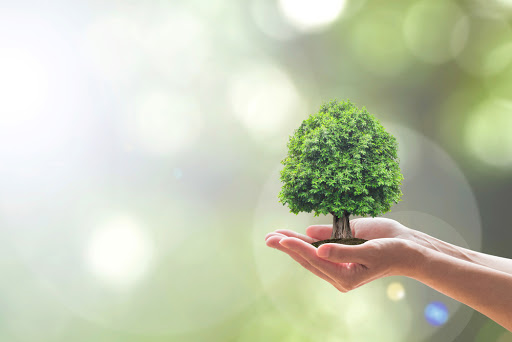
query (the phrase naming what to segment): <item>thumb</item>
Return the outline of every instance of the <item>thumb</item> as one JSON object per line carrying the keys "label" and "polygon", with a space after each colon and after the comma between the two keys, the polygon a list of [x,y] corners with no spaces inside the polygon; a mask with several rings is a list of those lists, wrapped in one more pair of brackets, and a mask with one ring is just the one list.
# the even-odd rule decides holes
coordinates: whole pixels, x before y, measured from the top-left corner
{"label": "thumb", "polygon": [[335,243],[327,243],[318,247],[317,252],[317,256],[322,258],[333,262],[344,263],[351,263],[349,262],[364,264],[368,263],[370,260],[370,255],[371,246],[363,244],[359,245],[347,245]]}

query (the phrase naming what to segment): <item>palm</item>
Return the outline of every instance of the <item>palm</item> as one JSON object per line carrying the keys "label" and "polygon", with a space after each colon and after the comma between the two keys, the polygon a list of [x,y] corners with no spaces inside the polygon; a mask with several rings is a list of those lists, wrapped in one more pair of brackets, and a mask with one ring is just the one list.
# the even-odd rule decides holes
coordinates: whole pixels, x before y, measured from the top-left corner
{"label": "palm", "polygon": [[[400,270],[396,267],[404,260],[402,252],[405,242],[398,238],[379,238],[375,236],[368,241],[361,245],[344,247],[340,245],[331,248],[338,251],[336,255],[329,259],[324,259],[317,254],[325,245],[318,249],[310,244],[318,239],[288,230],[279,230],[266,236],[266,242],[268,246],[276,248],[288,254],[294,259],[311,272],[335,286],[339,291],[346,292],[379,278],[396,274]],[[329,226],[308,226],[308,234],[313,231],[324,236],[328,234]],[[398,234],[393,230],[388,231],[384,221],[376,230],[383,234]],[[359,226],[364,235],[365,224]],[[317,229],[312,231],[313,227]]]}

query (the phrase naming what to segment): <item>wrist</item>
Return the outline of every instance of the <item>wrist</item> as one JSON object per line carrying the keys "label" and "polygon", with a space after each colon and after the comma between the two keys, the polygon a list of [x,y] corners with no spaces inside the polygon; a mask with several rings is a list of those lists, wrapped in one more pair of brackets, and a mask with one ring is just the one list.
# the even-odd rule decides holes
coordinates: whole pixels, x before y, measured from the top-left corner
{"label": "wrist", "polygon": [[436,251],[446,255],[454,257],[462,260],[471,262],[475,262],[475,252],[471,250],[460,247],[438,239],[425,233],[417,231],[411,229],[412,231],[413,241],[422,246],[430,250]]}
{"label": "wrist", "polygon": [[430,251],[429,248],[423,246],[415,242],[411,241],[406,241],[405,246],[402,262],[399,265],[398,271],[399,275],[406,276],[412,278],[416,278],[421,272],[425,266],[428,259],[427,256]]}
{"label": "wrist", "polygon": [[432,236],[429,235],[423,232],[419,231],[409,228],[408,229],[407,227],[410,238],[411,241],[424,247],[431,249],[436,249],[436,243],[437,242],[433,241]]}

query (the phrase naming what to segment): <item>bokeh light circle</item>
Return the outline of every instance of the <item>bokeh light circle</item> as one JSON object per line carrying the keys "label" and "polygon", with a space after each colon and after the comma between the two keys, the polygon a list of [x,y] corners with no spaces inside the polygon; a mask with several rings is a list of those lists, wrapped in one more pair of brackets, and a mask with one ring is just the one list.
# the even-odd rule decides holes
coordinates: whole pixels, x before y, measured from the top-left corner
{"label": "bokeh light circle", "polygon": [[[152,180],[140,178],[119,188],[111,184],[76,184],[67,192],[54,196],[52,209],[37,196],[17,196],[17,189],[5,188],[0,201],[0,213],[2,217],[2,240],[11,245],[12,253],[26,269],[26,274],[23,289],[30,293],[26,298],[45,297],[45,301],[35,298],[34,303],[54,303],[48,307],[48,313],[55,321],[40,320],[53,328],[65,327],[69,316],[86,320],[102,329],[108,329],[126,333],[165,335],[172,339],[222,322],[238,314],[260,295],[254,284],[255,279],[242,272],[250,261],[250,254],[243,253],[243,247],[238,246],[241,257],[233,259],[233,254],[227,251],[233,233],[223,234],[226,220],[213,205],[177,182],[171,168],[164,175],[151,174]],[[25,309],[41,314],[40,309],[20,307],[18,313],[4,306],[5,312],[13,312],[13,317],[19,317]],[[45,331],[39,322],[19,335],[33,336],[34,331]],[[127,177],[131,170],[117,171],[116,178]],[[164,183],[171,190],[166,192],[159,191]],[[205,267],[204,258],[215,267]],[[189,218],[201,213],[191,224]],[[224,253],[217,253],[219,246],[223,246]],[[194,293],[194,300],[183,293]],[[17,327],[29,326],[21,322]],[[124,236],[127,240],[116,239]],[[116,265],[123,269],[116,270]]]}
{"label": "bokeh light circle", "polygon": [[404,298],[405,296],[405,290],[403,286],[400,282],[394,282],[390,284],[389,284],[387,288],[387,294],[389,298],[390,299],[394,301],[400,300]]}
{"label": "bokeh light circle", "polygon": [[467,38],[468,24],[468,20],[464,12],[459,6],[452,2],[423,0],[414,3],[408,11],[404,21],[404,31],[405,41],[415,56],[427,63],[438,64],[446,62],[459,53],[465,44]]}
{"label": "bokeh light circle", "polygon": [[153,243],[144,231],[134,219],[128,216],[118,216],[100,225],[92,235],[88,244],[85,256],[85,261],[93,274],[107,285],[119,288],[135,285],[144,275],[147,271],[153,258],[154,250]]}
{"label": "bokeh light circle", "polygon": [[509,24],[504,20],[497,18],[492,18],[473,15],[469,16],[470,22],[468,39],[462,50],[457,54],[456,61],[461,68],[472,75],[481,76],[489,76],[494,75],[502,71],[512,60],[512,49],[509,47],[512,42],[512,31]]}
{"label": "bokeh light circle", "polygon": [[[506,57],[512,55],[512,41],[508,44],[504,45],[500,48],[495,50],[490,54],[489,59],[495,61],[501,70],[498,73],[485,77],[485,84],[490,93],[494,96],[503,100],[512,101],[512,60],[507,64],[508,58]],[[506,67],[503,67],[504,63]]]}
{"label": "bokeh light circle", "polygon": [[449,317],[448,307],[442,302],[436,301],[428,304],[425,308],[424,312],[425,318],[430,325],[439,326],[445,324]]}
{"label": "bokeh light circle", "polygon": [[228,99],[232,109],[233,115],[243,124],[253,137],[259,140],[267,138],[276,134],[283,126],[290,117],[300,108],[303,101],[301,100],[297,89],[294,83],[285,71],[274,65],[269,63],[251,63],[244,67],[232,77],[229,88]]}
{"label": "bokeh light circle", "polygon": [[[447,324],[446,332],[439,341],[452,341],[466,327],[473,311],[466,306],[410,278],[404,277],[388,277],[371,282],[342,295],[333,286],[304,269],[285,254],[266,246],[263,239],[266,234],[276,229],[290,229],[304,234],[307,226],[314,224],[331,224],[329,217],[315,217],[310,213],[291,214],[288,208],[279,203],[277,196],[281,187],[279,173],[281,169],[280,165],[273,170],[261,191],[254,214],[253,233],[253,249],[256,266],[263,289],[274,305],[308,336],[322,338],[323,334],[337,336],[345,341],[409,341],[412,333],[416,338],[428,338],[436,333],[436,327],[425,325],[423,320],[413,318],[422,317],[425,306],[432,301],[443,301],[454,315]],[[403,169],[405,179],[409,179],[409,172],[414,171],[414,180],[403,184],[403,201],[393,207],[392,212],[385,215],[408,226],[448,242],[467,248],[479,249],[481,241],[481,230],[479,212],[475,198],[467,181],[451,158],[438,146],[417,132],[401,125],[393,124],[393,132],[399,132],[402,143],[415,140],[414,149],[410,153],[419,157],[408,160],[418,165]],[[400,300],[390,300],[387,293],[390,283],[400,282],[408,294]],[[372,328],[363,331],[353,322],[359,318]]]}
{"label": "bokeh light circle", "polygon": [[361,64],[365,69],[376,75],[385,77],[396,76],[403,72],[411,63],[413,59],[412,55],[406,45],[403,35],[403,18],[398,12],[390,10],[374,10],[361,13],[357,21],[354,22],[349,37],[350,39],[349,44],[357,62]]}
{"label": "bokeh light circle", "polygon": [[512,102],[505,101],[492,98],[480,104],[469,116],[465,124],[465,131],[464,140],[467,147],[478,160],[488,165],[496,167],[508,167],[512,166],[512,128]]}
{"label": "bokeh light circle", "polygon": [[291,25],[288,22],[282,15],[279,9],[277,1],[273,0],[252,0],[250,6],[253,19],[258,28],[269,37],[280,40],[287,40],[297,36],[297,30]]}
{"label": "bokeh light circle", "polygon": [[293,25],[298,29],[302,31],[317,31],[324,28],[335,21],[344,9],[346,4],[346,0],[279,0],[279,7],[284,17]]}

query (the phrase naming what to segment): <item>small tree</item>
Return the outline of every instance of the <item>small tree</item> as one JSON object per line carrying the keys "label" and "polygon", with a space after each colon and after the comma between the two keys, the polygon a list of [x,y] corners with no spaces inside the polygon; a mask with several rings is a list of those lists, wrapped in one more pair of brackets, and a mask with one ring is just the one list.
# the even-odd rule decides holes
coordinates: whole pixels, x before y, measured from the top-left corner
{"label": "small tree", "polygon": [[393,203],[398,203],[402,194],[400,187],[403,177],[400,171],[397,153],[397,141],[391,134],[387,133],[377,119],[364,108],[359,109],[348,100],[340,102],[335,101],[322,105],[319,112],[308,117],[294,133],[287,144],[289,151],[285,159],[280,162],[285,166],[280,174],[283,185],[279,197],[281,203],[287,204],[292,213],[309,212],[314,211],[315,216],[333,214],[333,229],[331,239],[352,239],[349,218],[351,214],[374,217],[389,211]]}

